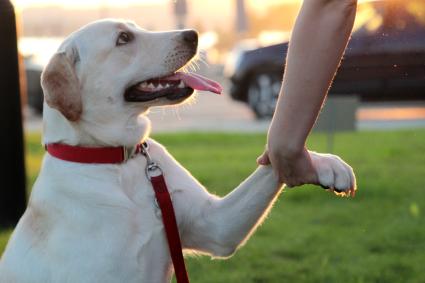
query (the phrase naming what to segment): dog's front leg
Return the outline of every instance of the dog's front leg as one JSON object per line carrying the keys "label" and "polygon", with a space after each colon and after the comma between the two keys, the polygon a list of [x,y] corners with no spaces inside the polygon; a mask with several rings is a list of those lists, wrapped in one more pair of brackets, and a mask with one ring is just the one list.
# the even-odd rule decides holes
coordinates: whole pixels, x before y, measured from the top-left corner
{"label": "dog's front leg", "polygon": [[[218,257],[227,257],[233,254],[236,249],[246,241],[251,234],[266,216],[281,190],[277,177],[270,166],[260,166],[242,183],[234,190],[226,196],[221,198],[211,194],[187,171],[175,160],[171,157],[163,147],[156,143],[150,141],[153,154],[162,157],[158,160],[164,170],[167,183],[171,186],[173,192],[173,199],[184,248],[202,252]],[[317,171],[320,184],[345,191],[355,186],[355,177],[351,167],[338,157],[333,155],[310,152],[313,163]]]}
{"label": "dog's front leg", "polygon": [[227,257],[233,254],[237,247],[243,244],[249,236],[262,221],[273,204],[281,190],[278,180],[270,166],[259,166],[257,170],[234,190],[224,198],[218,198],[212,195],[205,201],[202,209],[187,229],[191,230],[184,239],[187,246],[194,249],[209,253],[217,257]]}
{"label": "dog's front leg", "polygon": [[[198,217],[191,218],[190,224],[188,228],[189,232],[185,239],[188,247],[209,253],[217,257],[229,257],[241,245],[246,241],[255,229],[262,221],[273,204],[281,189],[276,176],[269,166],[261,166],[232,192],[223,198],[219,198],[211,195],[204,196],[204,202],[192,206],[192,211],[189,215]],[[347,196],[349,188],[355,188],[355,177],[352,168],[337,156],[329,154],[310,153],[313,163],[317,171],[319,180],[321,184],[338,190]]]}

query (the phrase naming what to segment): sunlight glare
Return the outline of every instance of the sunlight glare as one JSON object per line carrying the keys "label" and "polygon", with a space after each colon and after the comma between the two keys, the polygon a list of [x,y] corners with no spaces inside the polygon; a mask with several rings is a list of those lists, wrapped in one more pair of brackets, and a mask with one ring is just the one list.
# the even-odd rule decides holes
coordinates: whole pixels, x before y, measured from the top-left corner
{"label": "sunlight glare", "polygon": [[15,5],[20,8],[43,6],[59,6],[67,8],[89,7],[110,6],[114,6],[137,5],[163,5],[170,0],[59,0],[11,0]]}

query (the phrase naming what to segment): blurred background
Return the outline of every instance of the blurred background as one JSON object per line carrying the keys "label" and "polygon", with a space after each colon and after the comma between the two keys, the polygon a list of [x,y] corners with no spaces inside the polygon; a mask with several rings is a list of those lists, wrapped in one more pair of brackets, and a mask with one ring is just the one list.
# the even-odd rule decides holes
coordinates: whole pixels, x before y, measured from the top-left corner
{"label": "blurred background", "polygon": [[[47,0],[14,0],[20,15],[22,32],[19,41],[20,52],[24,56],[28,83],[28,103],[30,107],[26,114],[26,125],[29,130],[40,130],[40,115],[42,108],[42,95],[39,80],[41,70],[64,37],[88,22],[107,17],[131,19],[144,28],[151,30],[163,30],[181,28],[194,28],[199,31],[201,60],[196,71],[210,76],[222,83],[225,88],[224,97],[217,97],[200,93],[196,101],[196,107],[184,106],[177,109],[153,110],[150,115],[154,122],[154,131],[194,130],[226,130],[265,131],[274,109],[281,82],[289,37],[296,16],[302,2],[298,0],[205,0],[201,1],[187,0],[96,0],[67,0],[63,1]],[[425,0],[387,0],[383,1],[360,1],[354,32],[331,92],[332,98],[327,107],[344,111],[325,111],[317,129],[376,129],[425,127]],[[329,116],[342,123],[330,124]]]}
{"label": "blurred background", "polygon": [[[240,252],[227,261],[212,261],[206,257],[188,259],[189,273],[193,282],[354,282],[418,282],[425,282],[425,56],[425,0],[383,0],[379,1],[359,1],[357,17],[352,37],[313,134],[308,138],[308,147],[313,150],[338,154],[353,167],[357,175],[359,189],[355,199],[340,199],[311,185],[285,191],[273,209],[271,215]],[[195,28],[200,32],[200,58],[194,71],[219,81],[225,88],[222,96],[199,92],[191,103],[176,107],[152,109],[149,115],[153,123],[153,135],[203,184],[212,192],[222,196],[228,193],[256,167],[255,160],[264,147],[267,131],[281,84],[290,33],[302,1],[288,0],[13,0],[19,23],[18,51],[23,57],[27,88],[21,88],[24,113],[26,181],[28,196],[38,173],[44,151],[40,143],[42,131],[41,115],[43,99],[40,83],[40,72],[65,36],[88,22],[106,17],[131,19],[146,29],[157,31],[170,29]],[[2,169],[4,179],[9,175],[10,182],[5,184],[0,200],[14,208],[18,202],[15,196],[5,201],[3,193],[17,191],[16,176]],[[0,255],[11,233],[13,225],[0,229]],[[4,151],[12,151],[9,146],[3,146]],[[4,168],[14,167],[5,161]],[[8,108],[3,106],[4,120]]]}

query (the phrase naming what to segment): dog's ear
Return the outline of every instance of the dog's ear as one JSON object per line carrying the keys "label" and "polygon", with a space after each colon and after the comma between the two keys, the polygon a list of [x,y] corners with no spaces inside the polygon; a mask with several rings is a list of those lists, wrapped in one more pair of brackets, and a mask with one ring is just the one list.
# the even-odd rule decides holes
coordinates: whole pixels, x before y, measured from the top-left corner
{"label": "dog's ear", "polygon": [[81,92],[79,82],[75,70],[75,63],[78,59],[78,54],[73,50],[70,55],[65,52],[59,52],[54,55],[45,68],[41,76],[41,83],[44,93],[44,97],[46,102],[49,106],[58,110],[70,121],[74,122],[79,120],[83,110]]}

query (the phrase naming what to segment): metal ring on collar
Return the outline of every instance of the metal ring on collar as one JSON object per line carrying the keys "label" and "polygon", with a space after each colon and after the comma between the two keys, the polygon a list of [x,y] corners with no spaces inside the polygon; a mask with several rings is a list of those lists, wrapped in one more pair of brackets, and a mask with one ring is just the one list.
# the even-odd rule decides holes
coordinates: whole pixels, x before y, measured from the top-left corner
{"label": "metal ring on collar", "polygon": [[158,166],[155,162],[152,162],[148,163],[145,169],[145,172],[148,179],[151,180],[152,176],[153,177],[159,176],[163,174],[163,172],[159,165]]}

